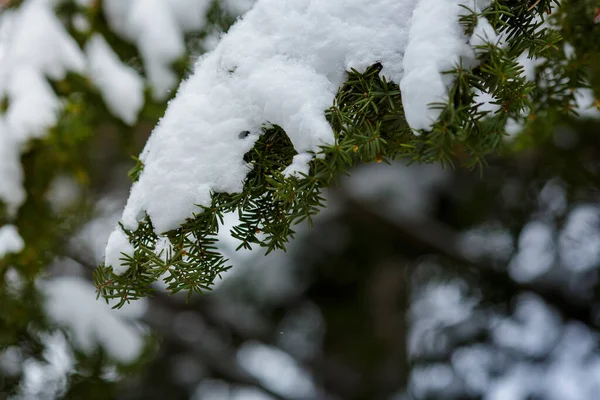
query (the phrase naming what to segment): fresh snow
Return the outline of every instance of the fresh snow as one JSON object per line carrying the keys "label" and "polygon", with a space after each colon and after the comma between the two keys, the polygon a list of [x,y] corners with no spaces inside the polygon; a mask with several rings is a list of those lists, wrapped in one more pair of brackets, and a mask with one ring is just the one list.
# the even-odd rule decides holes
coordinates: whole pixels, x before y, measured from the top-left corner
{"label": "fresh snow", "polygon": [[499,41],[499,35],[495,31],[486,17],[479,17],[475,28],[470,40],[470,45],[473,47],[486,45],[488,43],[497,44]]}
{"label": "fresh snow", "polygon": [[[323,113],[333,103],[335,93],[345,79],[347,70],[354,68],[360,71],[377,62],[383,65],[382,73],[390,80],[400,82],[408,123],[415,129],[429,129],[436,116],[429,103],[443,101],[453,76],[441,74],[462,60],[465,66],[474,65],[475,55],[458,21],[462,9],[458,4],[466,4],[479,9],[490,1],[428,0],[334,0],[319,3],[306,0],[259,0],[222,38],[213,51],[201,57],[195,66],[193,75],[180,86],[177,96],[171,102],[164,117],[155,128],[140,157],[145,166],[138,181],[134,184],[121,221],[127,229],[136,229],[140,221],[149,216],[158,235],[174,229],[200,209],[196,205],[209,205],[212,192],[236,193],[242,190],[245,177],[252,167],[243,161],[243,155],[251,149],[265,124],[277,124],[285,130],[299,154],[284,172],[288,176],[307,172],[311,152],[318,152],[320,145],[333,143],[333,133]],[[131,247],[118,226],[106,249],[106,262],[122,274],[121,253],[132,254]],[[104,1],[107,13],[121,19],[120,29],[134,29],[126,24],[129,6],[120,0]],[[477,34],[492,35],[483,23]],[[239,137],[242,131],[249,131],[250,135]]]}
{"label": "fresh snow", "polygon": [[415,8],[411,24],[408,43],[403,61],[404,75],[400,83],[405,114],[408,123],[414,130],[431,130],[435,121],[439,118],[442,110],[430,107],[432,103],[447,103],[447,92],[454,79],[452,75],[442,73],[453,69],[461,63],[466,69],[475,65],[475,54],[471,45],[480,45],[485,38],[494,39],[493,28],[481,17],[473,36],[470,41],[459,22],[460,15],[465,11],[460,5],[469,6],[477,10],[482,6],[487,6],[482,2],[459,0],[421,0]]}
{"label": "fresh snow", "polygon": [[[139,180],[134,184],[122,221],[128,229],[135,229],[139,220],[148,213],[158,234],[176,228],[198,210],[196,204],[209,205],[211,192],[238,192],[242,190],[244,178],[251,167],[243,161],[243,155],[251,149],[264,123],[278,124],[285,129],[298,153],[317,151],[319,145],[333,142],[333,133],[325,118],[324,110],[331,106],[338,87],[344,82],[346,69],[353,68],[362,70],[377,61],[381,61],[386,75],[397,82],[402,75],[402,51],[406,42],[408,24],[414,0],[400,2],[393,0],[337,0],[318,4],[305,0],[286,1],[261,0],[222,39],[213,52],[200,58],[190,79],[182,84],[177,96],[170,104],[165,116],[155,129],[141,156],[145,166]],[[112,246],[107,251],[107,260],[120,258],[111,251],[124,251]],[[250,135],[241,139],[238,134],[249,130]]]}
{"label": "fresh snow", "polygon": [[133,125],[137,120],[137,116],[144,103],[144,82],[134,69],[122,63],[102,36],[95,33],[86,44],[86,53],[88,58],[90,73],[93,82],[98,87],[105,102],[110,112],[129,125]]}
{"label": "fresh snow", "polygon": [[122,253],[129,255],[133,255],[134,249],[125,233],[119,228],[113,231],[110,235],[107,242],[105,263],[112,266],[114,274],[120,275],[127,271],[129,267],[124,262],[124,256]]}

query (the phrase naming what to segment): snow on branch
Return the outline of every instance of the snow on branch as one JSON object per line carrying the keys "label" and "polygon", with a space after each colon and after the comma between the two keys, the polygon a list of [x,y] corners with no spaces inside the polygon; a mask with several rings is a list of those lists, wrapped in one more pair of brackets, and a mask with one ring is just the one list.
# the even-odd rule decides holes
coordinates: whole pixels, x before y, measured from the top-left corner
{"label": "snow on branch", "polygon": [[[433,117],[429,109],[430,103],[443,102],[452,79],[442,74],[466,58],[473,63],[473,52],[458,20],[462,2],[458,0],[332,0],[325,2],[302,0],[259,0],[247,14],[231,28],[214,50],[197,61],[193,75],[182,85],[163,118],[154,130],[140,158],[144,166],[138,181],[134,183],[122,220],[124,229],[134,231],[148,216],[157,235],[177,228],[201,209],[197,206],[210,206],[212,193],[239,193],[250,169],[243,157],[251,149],[266,124],[274,124],[284,129],[299,155],[286,170],[286,176],[307,170],[308,154],[319,152],[321,146],[334,144],[334,134],[325,116],[349,70],[365,71],[371,65],[379,63],[383,66],[381,73],[388,81],[401,82],[407,93],[404,103],[408,121],[417,129],[426,128]],[[117,227],[109,239],[105,262],[116,272],[123,273],[129,268],[121,253],[132,255],[132,250],[121,228]],[[432,34],[426,34],[426,29],[433,29]]]}

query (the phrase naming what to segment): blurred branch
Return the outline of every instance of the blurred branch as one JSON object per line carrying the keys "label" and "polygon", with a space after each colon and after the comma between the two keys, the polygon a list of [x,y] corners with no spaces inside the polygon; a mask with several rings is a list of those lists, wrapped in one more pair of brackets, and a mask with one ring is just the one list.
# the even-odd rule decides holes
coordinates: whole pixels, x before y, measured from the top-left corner
{"label": "blurred branch", "polygon": [[393,218],[388,217],[358,200],[344,189],[336,186],[331,192],[345,202],[349,212],[355,218],[366,225],[377,226],[377,234],[389,241],[402,242],[403,247],[410,246],[410,250],[417,256],[431,254],[438,255],[453,263],[454,267],[461,273],[476,277],[481,287],[502,294],[504,300],[509,303],[514,295],[524,292],[530,292],[536,294],[548,304],[562,314],[564,318],[579,321],[597,330],[600,326],[594,317],[594,304],[577,302],[561,293],[559,288],[546,286],[538,282],[526,283],[520,283],[513,280],[508,274],[507,270],[494,269],[488,265],[467,259],[458,249],[459,237],[457,232],[441,223],[425,216],[415,218],[408,215],[395,214]]}

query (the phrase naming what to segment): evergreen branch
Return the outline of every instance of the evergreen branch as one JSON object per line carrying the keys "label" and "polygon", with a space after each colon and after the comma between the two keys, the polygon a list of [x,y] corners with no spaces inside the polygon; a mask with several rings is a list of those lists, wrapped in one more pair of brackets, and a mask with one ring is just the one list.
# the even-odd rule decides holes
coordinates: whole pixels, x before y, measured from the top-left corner
{"label": "evergreen branch", "polygon": [[[119,299],[118,307],[131,300],[151,294],[151,283],[162,278],[171,292],[201,293],[211,288],[215,279],[231,267],[217,248],[217,235],[225,213],[237,213],[240,222],[231,230],[232,237],[240,241],[238,248],[264,247],[267,253],[284,249],[295,234],[294,225],[305,220],[310,224],[313,217],[325,206],[321,191],[332,184],[337,177],[360,163],[387,162],[400,157],[411,161],[472,168],[485,166],[485,156],[500,147],[508,119],[535,121],[537,115],[570,114],[574,107],[574,90],[585,85],[585,67],[570,63],[564,53],[563,39],[557,30],[543,25],[543,15],[551,10],[555,0],[542,0],[530,5],[515,0],[506,2],[495,1],[479,14],[469,9],[459,20],[466,32],[474,30],[478,18],[485,17],[504,38],[506,45],[487,43],[475,48],[479,66],[470,69],[460,64],[448,72],[454,79],[446,102],[430,105],[440,111],[440,116],[430,132],[413,133],[405,120],[400,88],[380,75],[382,67],[378,62],[363,73],[351,69],[326,116],[334,132],[334,144],[322,146],[311,162],[309,175],[285,176],[283,172],[296,153],[286,133],[278,126],[266,125],[261,136],[243,159],[252,167],[239,194],[213,193],[211,206],[199,206],[199,212],[176,229],[165,233],[169,241],[169,250],[157,249],[157,236],[148,217],[134,232],[123,229],[135,249],[135,255],[123,259],[130,268],[123,276],[114,275],[110,266],[100,266],[95,274],[96,285],[101,296]],[[517,59],[525,50],[531,58],[542,59],[543,63],[536,76],[536,83],[528,81]],[[476,91],[488,93],[497,107],[495,112],[483,109],[483,104],[476,102]],[[134,179],[140,174],[143,165],[138,163],[131,174]]]}

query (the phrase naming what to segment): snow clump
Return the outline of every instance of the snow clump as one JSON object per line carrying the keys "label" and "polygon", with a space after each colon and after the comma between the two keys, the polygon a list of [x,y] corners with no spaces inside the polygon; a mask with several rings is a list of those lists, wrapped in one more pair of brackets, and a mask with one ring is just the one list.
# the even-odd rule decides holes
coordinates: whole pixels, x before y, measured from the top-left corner
{"label": "snow clump", "polygon": [[[140,222],[148,215],[157,234],[177,228],[198,209],[197,205],[209,205],[214,192],[239,193],[250,167],[243,160],[243,155],[252,148],[265,123],[277,124],[285,130],[299,155],[285,171],[288,176],[306,172],[310,152],[318,152],[320,146],[334,143],[334,136],[323,112],[332,105],[336,93],[351,68],[362,71],[379,61],[383,67],[381,74],[389,80],[400,83],[408,122],[415,129],[429,129],[435,117],[429,107],[431,103],[443,101],[453,77],[442,74],[461,60],[468,65],[475,62],[474,52],[458,20],[463,0],[330,0],[324,3],[305,0],[260,0],[222,38],[213,51],[199,58],[195,66],[193,75],[181,85],[175,99],[171,101],[164,117],[155,128],[140,157],[145,167],[133,188],[121,220],[125,228],[135,230]],[[115,246],[122,234],[115,233],[106,251],[106,265],[121,258],[121,253],[131,254],[131,248]],[[473,2],[476,8],[485,7],[488,0]],[[247,130],[251,134],[239,136]]]}

